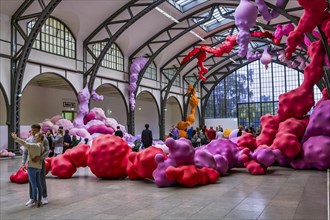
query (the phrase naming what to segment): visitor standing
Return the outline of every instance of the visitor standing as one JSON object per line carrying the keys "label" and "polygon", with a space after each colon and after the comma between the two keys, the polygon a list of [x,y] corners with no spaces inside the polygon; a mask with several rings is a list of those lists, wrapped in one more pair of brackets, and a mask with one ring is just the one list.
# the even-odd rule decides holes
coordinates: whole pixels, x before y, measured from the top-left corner
{"label": "visitor standing", "polygon": [[[45,158],[48,157],[49,153],[49,143],[47,139],[48,138],[42,138],[42,143],[44,151],[39,155],[41,160],[41,164],[42,164],[40,175],[41,185],[43,190],[41,195],[42,197],[41,201],[44,205],[48,204],[47,194],[46,177],[46,173]],[[31,136],[27,139],[26,140],[27,143],[36,143],[35,136],[35,135],[41,131],[41,126],[38,124],[33,124],[31,127]],[[29,191],[30,197],[29,201],[24,205],[29,206],[31,206],[34,202],[32,190],[32,186],[29,180]],[[26,148],[23,152],[22,159],[22,167],[23,165],[24,167],[27,162],[28,157],[29,157],[27,149]]]}
{"label": "visitor standing", "polygon": [[150,130],[149,129],[149,124],[145,124],[145,128],[142,132],[141,136],[141,140],[144,146],[144,148],[147,148],[151,146],[152,144],[153,139],[152,135],[152,131]]}
{"label": "visitor standing", "polygon": [[117,136],[123,138],[123,133],[120,128],[120,126],[117,126],[117,130],[115,132],[115,136]]}
{"label": "visitor standing", "polygon": [[[44,138],[44,134],[43,133],[39,131],[39,132],[35,134],[33,138],[34,138],[35,143],[30,143],[19,138],[15,133],[11,133],[11,137],[18,143],[21,145],[23,145],[25,149],[28,153],[28,173],[29,183],[31,184],[32,198],[32,202],[30,202],[26,205],[29,207],[35,206],[40,207],[42,204],[41,200],[43,191],[41,181],[41,174],[42,164],[43,158],[42,160],[41,156],[44,151],[43,142]],[[25,168],[25,164],[23,168],[24,170]]]}

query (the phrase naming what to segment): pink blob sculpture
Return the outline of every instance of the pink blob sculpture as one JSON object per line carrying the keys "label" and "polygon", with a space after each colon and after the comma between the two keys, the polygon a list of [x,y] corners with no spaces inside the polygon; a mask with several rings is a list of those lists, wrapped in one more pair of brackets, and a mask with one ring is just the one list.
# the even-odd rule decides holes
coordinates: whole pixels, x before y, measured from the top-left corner
{"label": "pink blob sculpture", "polygon": [[27,183],[28,181],[28,175],[27,170],[24,171],[21,166],[16,173],[12,174],[11,173],[10,180],[11,182],[16,183],[22,184],[23,183]]}
{"label": "pink blob sculpture", "polygon": [[89,110],[89,105],[88,107],[90,97],[90,93],[89,92],[87,84],[84,89],[80,91],[79,91],[78,95],[79,105],[77,113],[77,117],[74,120],[74,127],[79,128],[83,128],[84,126],[83,120],[85,115],[88,114]]}
{"label": "pink blob sculpture", "polygon": [[50,119],[53,124],[56,124],[58,120],[59,121],[61,119],[63,119],[63,117],[59,115],[56,115],[54,116]]}
{"label": "pink blob sculpture", "polygon": [[160,149],[153,146],[150,147],[139,152],[130,152],[128,156],[128,164],[126,170],[127,173],[130,180],[135,180],[142,179],[146,178],[153,179],[152,172],[156,169],[157,165],[157,164],[154,158],[155,158],[156,154],[162,154],[166,159],[166,154]]}
{"label": "pink blob sculpture", "polygon": [[61,126],[62,126],[64,130],[69,130],[73,128],[74,127],[72,122],[70,120],[66,119],[61,119],[57,121],[56,124],[56,125]]}
{"label": "pink blob sculpture", "polygon": [[209,183],[215,183],[220,176],[220,174],[215,170],[211,168],[207,168],[205,167],[201,169],[197,168],[193,165],[184,165],[186,166],[175,167],[171,166],[166,169],[166,175],[168,179],[175,181],[180,184],[186,187],[193,187],[197,185],[205,185]]}
{"label": "pink blob sculpture", "polygon": [[276,39],[281,40],[281,39],[284,35],[286,36],[290,35],[288,34],[294,30],[294,25],[292,24],[288,24],[283,27],[282,24],[277,24],[276,26],[276,30],[274,32],[274,34],[273,34]]}
{"label": "pink blob sculpture", "polygon": [[94,126],[90,126],[87,131],[91,134],[97,133],[106,134],[112,134],[114,133],[114,129],[110,127],[108,127],[104,125],[92,125]]}
{"label": "pink blob sculpture", "polygon": [[126,170],[128,159],[128,155],[131,151],[131,149],[125,141],[119,137],[107,134],[105,135],[101,135],[94,139],[91,149],[89,150],[88,161],[87,163],[91,170],[93,174],[99,178],[106,179],[121,179],[127,176]]}
{"label": "pink blob sculpture", "polygon": [[1,149],[0,152],[0,157],[15,157],[15,153],[10,152],[6,149]]}
{"label": "pink blob sculpture", "polygon": [[92,112],[95,114],[95,119],[103,121],[107,118],[106,117],[103,109],[101,108],[94,107],[94,108],[89,111]]}
{"label": "pink blob sculpture", "polygon": [[95,119],[95,113],[93,112],[89,112],[89,113],[85,115],[83,119],[84,125],[85,125],[90,121]]}

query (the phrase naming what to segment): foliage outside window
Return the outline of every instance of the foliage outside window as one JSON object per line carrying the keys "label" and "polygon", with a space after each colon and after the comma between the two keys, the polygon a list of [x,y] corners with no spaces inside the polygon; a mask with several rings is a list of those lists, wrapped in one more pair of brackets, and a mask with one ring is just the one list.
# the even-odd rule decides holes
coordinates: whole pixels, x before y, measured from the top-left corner
{"label": "foliage outside window", "polygon": [[145,73],[144,74],[144,78],[152,79],[153,80],[157,80],[157,70],[156,66],[154,62],[152,62],[147,68]]}
{"label": "foliage outside window", "polygon": [[74,111],[62,111],[62,116],[63,118],[68,120],[73,121],[76,116],[76,112]]}
{"label": "foliage outside window", "polygon": [[[113,43],[103,58],[101,66],[112,69],[124,72],[124,59],[123,55],[118,46],[114,43]],[[93,53],[98,57],[101,53],[104,47],[106,46],[107,42],[100,42],[102,43],[97,43],[93,45],[92,50]]]}
{"label": "foliage outside window", "polygon": [[[33,45],[33,48],[41,50],[47,52],[67,57],[72,58],[76,58],[76,41],[71,32],[62,22],[56,19],[51,17],[52,18],[48,18],[42,27],[40,32],[37,37]],[[38,19],[33,19],[27,23],[27,34],[30,34],[37,20]]]}
{"label": "foliage outside window", "polygon": [[[238,117],[238,124],[248,127],[253,125],[257,128],[260,124],[260,117],[268,113],[274,115],[277,113],[278,105],[278,96],[298,87],[302,83],[304,75],[296,70],[294,70],[280,64],[272,63],[267,71],[259,61],[255,61],[239,69],[222,79],[212,92],[207,102],[205,113],[205,118],[227,118]],[[314,90],[314,97],[316,102],[320,99],[322,95],[320,90],[315,85]]]}
{"label": "foliage outside window", "polygon": [[[177,70],[173,68],[171,69],[165,69],[164,68],[163,73],[166,77],[164,77],[164,82],[167,83],[170,81],[168,80],[172,80],[172,79],[176,73],[177,71]],[[173,86],[177,86],[180,87],[180,77],[179,75],[177,76],[176,77],[173,83]]]}

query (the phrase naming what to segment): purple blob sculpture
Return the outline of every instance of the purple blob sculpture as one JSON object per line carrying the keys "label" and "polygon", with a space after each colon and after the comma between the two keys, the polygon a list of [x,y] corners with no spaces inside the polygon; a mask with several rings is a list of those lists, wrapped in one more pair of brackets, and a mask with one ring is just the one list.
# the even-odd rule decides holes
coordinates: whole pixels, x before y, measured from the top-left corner
{"label": "purple blob sculpture", "polygon": [[169,150],[169,154],[167,159],[165,160],[164,156],[160,154],[155,155],[155,160],[157,164],[157,168],[153,171],[153,176],[156,185],[160,187],[164,187],[171,186],[175,184],[175,182],[168,179],[166,175],[166,170],[169,166],[178,167],[182,165],[194,165],[194,160],[195,150],[192,146],[191,141],[185,138],[180,138],[179,140],[175,140],[172,138],[168,138],[165,143]]}
{"label": "purple blob sculpture", "polygon": [[[258,13],[255,5],[249,0],[241,0],[240,3],[236,9],[235,14],[235,25],[239,28],[239,32],[236,40],[239,46],[238,56],[242,57],[246,57],[248,52],[248,45],[251,40],[250,28],[256,25],[256,21]],[[260,13],[266,21],[270,21],[271,19],[276,18],[279,14],[275,11],[269,12],[267,6],[263,0],[256,0],[255,2],[257,6]],[[281,8],[285,6],[286,2],[285,0],[276,0],[276,6]],[[249,56],[251,61],[255,56],[250,53]]]}
{"label": "purple blob sculpture", "polygon": [[104,98],[103,95],[98,95],[94,89],[93,88],[91,95],[92,100],[97,101],[103,101]]}
{"label": "purple blob sculpture", "polygon": [[294,25],[292,24],[288,24],[283,27],[282,24],[278,24],[276,25],[276,29],[273,34],[273,35],[277,40],[281,40],[281,39],[284,35],[287,36],[288,36],[290,32],[294,30]]}
{"label": "purple blob sculpture", "polygon": [[269,63],[272,61],[272,57],[269,53],[268,51],[269,47],[267,45],[265,48],[264,46],[264,50],[262,55],[260,59],[260,61],[264,66],[265,64],[265,68],[267,71]]}
{"label": "purple blob sculpture", "polygon": [[135,58],[130,68],[131,75],[130,75],[129,94],[129,99],[131,110],[134,111],[135,107],[135,93],[134,95],[137,86],[136,84],[138,77],[139,73],[144,67],[147,62],[147,59],[143,57],[137,57],[139,58]]}
{"label": "purple blob sculpture", "polygon": [[89,108],[88,104],[89,104],[90,95],[87,84],[85,87],[85,88],[80,91],[79,90],[78,97],[79,105],[77,113],[77,117],[75,118],[73,123],[75,128],[83,128],[84,126],[84,116],[89,113]]}
{"label": "purple blob sculpture", "polygon": [[251,40],[250,29],[251,28],[256,24],[257,15],[258,13],[256,8],[255,5],[248,0],[241,0],[239,6],[236,8],[235,13],[235,23],[238,28],[239,28],[239,32],[237,38],[237,42],[239,45],[239,49],[238,54],[240,57],[244,57],[247,55],[248,49],[248,44],[249,44]]}

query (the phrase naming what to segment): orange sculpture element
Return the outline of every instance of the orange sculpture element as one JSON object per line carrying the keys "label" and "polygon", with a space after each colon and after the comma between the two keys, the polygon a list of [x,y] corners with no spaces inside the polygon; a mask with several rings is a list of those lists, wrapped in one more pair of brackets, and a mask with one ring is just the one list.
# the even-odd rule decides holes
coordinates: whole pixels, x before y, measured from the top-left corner
{"label": "orange sculpture element", "polygon": [[199,102],[199,100],[196,95],[196,89],[194,89],[192,85],[188,85],[188,89],[186,93],[187,94],[193,93],[189,101],[189,103],[191,107],[191,109],[190,113],[186,119],[186,121],[180,121],[177,125],[180,135],[180,137],[184,137],[187,138],[187,136],[186,129],[195,122],[195,111],[197,106]]}

